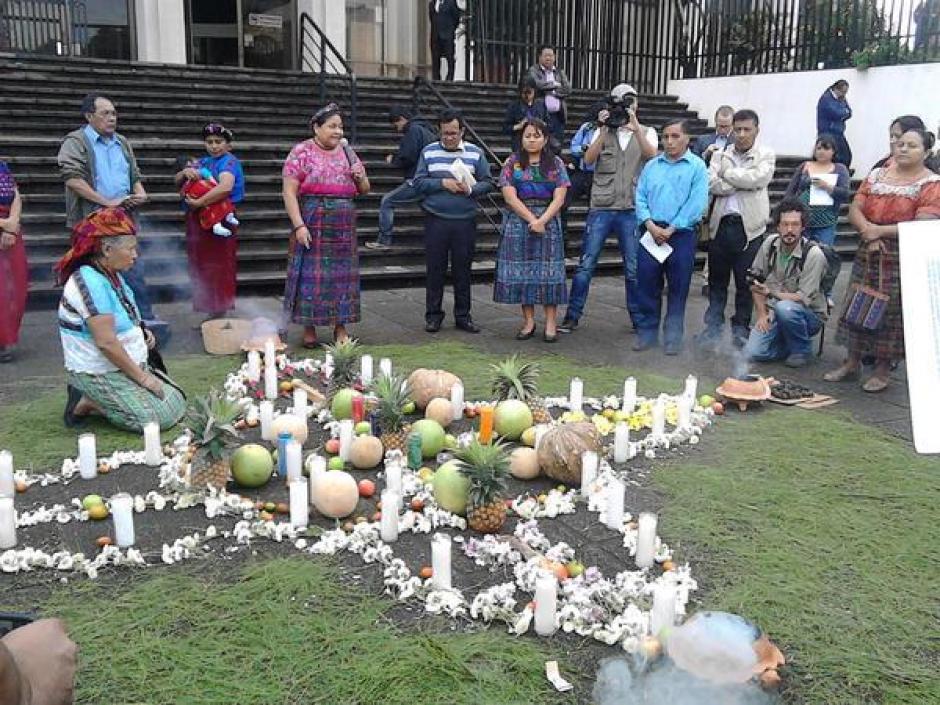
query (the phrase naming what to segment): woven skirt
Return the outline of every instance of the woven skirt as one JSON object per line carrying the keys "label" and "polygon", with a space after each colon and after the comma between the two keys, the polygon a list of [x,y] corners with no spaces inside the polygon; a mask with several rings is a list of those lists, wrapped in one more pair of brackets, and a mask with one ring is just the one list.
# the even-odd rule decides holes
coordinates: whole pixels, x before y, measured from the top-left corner
{"label": "woven skirt", "polygon": [[[548,223],[544,234],[531,233],[526,222],[515,213],[507,210],[504,214],[497,256],[498,267],[494,290],[494,301],[501,303],[531,305],[555,305],[567,303],[567,288],[565,280],[564,244],[560,219],[556,216]],[[545,212],[546,205],[532,205],[528,208],[538,217]]]}
{"label": "woven skirt", "polygon": [[181,392],[173,385],[164,381],[164,398],[161,399],[132,380],[122,372],[116,371],[100,374],[79,373],[66,371],[67,382],[96,404],[111,424],[126,430],[140,432],[146,424],[155,421],[165,430],[177,424],[185,412],[186,402]]}

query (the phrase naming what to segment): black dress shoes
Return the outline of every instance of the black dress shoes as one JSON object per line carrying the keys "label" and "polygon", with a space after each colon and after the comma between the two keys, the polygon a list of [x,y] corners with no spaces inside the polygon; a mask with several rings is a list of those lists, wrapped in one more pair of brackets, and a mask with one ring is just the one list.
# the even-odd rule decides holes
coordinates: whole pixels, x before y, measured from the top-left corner
{"label": "black dress shoes", "polygon": [[482,329],[478,326],[471,320],[467,320],[455,323],[457,328],[466,332],[475,334],[480,333]]}
{"label": "black dress shoes", "polygon": [[440,331],[441,327],[441,321],[427,321],[425,327],[425,331],[429,333],[435,333]]}

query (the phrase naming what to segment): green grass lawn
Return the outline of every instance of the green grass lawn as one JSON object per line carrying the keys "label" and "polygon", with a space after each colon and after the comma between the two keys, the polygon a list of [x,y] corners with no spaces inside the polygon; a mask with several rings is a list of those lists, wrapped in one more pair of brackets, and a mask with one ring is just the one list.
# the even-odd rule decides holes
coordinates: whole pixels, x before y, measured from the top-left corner
{"label": "green grass lawn", "polygon": [[[940,555],[936,515],[940,492],[937,462],[916,456],[908,445],[835,412],[774,408],[744,415],[729,413],[707,437],[700,452],[685,454],[683,462],[667,461],[654,473],[654,485],[663,493],[662,534],[691,564],[702,584],[701,607],[734,611],[760,624],[787,654],[785,702],[819,705],[939,703],[936,578]],[[398,632],[381,617],[391,603],[351,591],[322,563],[294,559],[258,561],[239,582],[220,584],[185,573],[151,578],[114,593],[93,584],[59,590],[47,610],[68,617],[84,650],[78,702],[111,702],[118,691],[127,702],[215,703],[371,702],[548,703],[538,647],[510,638],[497,629],[475,635]],[[0,410],[0,447],[11,447],[19,460],[50,468],[73,451],[76,434],[61,429],[61,399],[50,395]],[[447,344],[369,348],[372,355],[392,357],[398,367],[445,367],[465,379],[468,400],[486,393],[486,364],[495,359],[465,345]],[[584,378],[586,395],[618,393],[625,372],[549,355],[542,358],[544,393],[563,393],[572,374]],[[172,371],[190,392],[219,384],[234,360],[195,357],[171,360]],[[133,436],[96,427],[103,450],[139,443]],[[682,381],[639,375],[641,389],[677,391]],[[259,675],[256,683],[238,676],[246,666]],[[308,594],[317,594],[316,611],[302,607]],[[248,690],[232,695],[235,684]]]}

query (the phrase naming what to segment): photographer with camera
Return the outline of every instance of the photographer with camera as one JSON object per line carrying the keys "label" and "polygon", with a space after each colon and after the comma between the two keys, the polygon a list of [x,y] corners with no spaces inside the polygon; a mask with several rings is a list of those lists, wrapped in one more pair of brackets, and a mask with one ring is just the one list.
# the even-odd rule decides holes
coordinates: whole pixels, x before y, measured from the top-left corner
{"label": "photographer with camera", "polygon": [[616,233],[624,267],[626,305],[634,330],[637,305],[637,257],[638,239],[634,195],[637,178],[644,164],[657,155],[658,140],[655,128],[642,126],[635,115],[638,105],[637,94],[633,87],[625,83],[614,86],[607,100],[607,107],[598,113],[599,128],[583,158],[584,164],[595,165],[589,211],[583,237],[580,259],[572,281],[568,307],[559,331],[569,333],[576,329],[585,306],[593,273],[605,241],[610,233]]}
{"label": "photographer with camera", "polygon": [[777,233],[765,239],[746,275],[757,313],[757,319],[744,349],[749,360],[772,361],[784,359],[787,367],[798,368],[807,365],[811,359],[811,339],[820,331],[827,314],[826,296],[823,290],[823,279],[828,266],[826,257],[821,248],[803,235],[809,218],[807,208],[801,201],[792,198],[783,200],[775,209],[773,220]]}
{"label": "photographer with camera", "polygon": [[57,619],[43,619],[10,631],[0,639],[0,702],[4,705],[67,705],[72,704],[77,652],[77,648],[68,635],[62,622]]}

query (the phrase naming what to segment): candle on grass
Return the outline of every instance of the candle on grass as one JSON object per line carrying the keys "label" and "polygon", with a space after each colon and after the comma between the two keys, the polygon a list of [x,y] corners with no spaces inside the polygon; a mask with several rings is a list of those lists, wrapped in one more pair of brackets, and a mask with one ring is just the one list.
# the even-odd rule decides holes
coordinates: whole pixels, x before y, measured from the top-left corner
{"label": "candle on grass", "polygon": [[12,496],[0,496],[0,549],[12,549],[16,544],[16,518],[14,504],[14,500]]}
{"label": "candle on grass", "polygon": [[398,537],[398,528],[400,497],[399,492],[387,489],[382,492],[381,497],[382,507],[381,512],[380,533],[382,541],[388,543],[396,541]]}
{"label": "candle on grass", "polygon": [[264,394],[266,399],[273,400],[277,398],[278,394],[278,383],[277,370],[276,366],[270,365],[272,366],[266,365],[264,371]]}
{"label": "candle on grass", "polygon": [[265,341],[264,348],[264,365],[267,367],[276,367],[276,353],[274,341],[270,338]]}
{"label": "candle on grass", "polygon": [[534,625],[536,633],[541,636],[551,636],[556,630],[557,590],[557,580],[554,574],[542,574],[536,580],[534,597],[535,605]]}
{"label": "candle on grass", "polygon": [[0,451],[0,496],[14,496],[15,492],[15,484],[13,472],[13,454],[8,450]]}
{"label": "candle on grass", "polygon": [[272,427],[274,415],[273,412],[274,411],[273,402],[269,400],[260,401],[260,420],[261,436],[262,440],[270,441],[274,440],[272,433]]}
{"label": "candle on grass", "polygon": [[327,471],[327,463],[326,458],[320,455],[315,455],[310,462],[309,475],[309,501],[311,504],[315,503],[318,490],[318,483]]}
{"label": "candle on grass", "polygon": [[82,479],[94,479],[97,475],[97,462],[96,439],[94,433],[85,433],[80,435],[78,439],[79,457],[79,472]]}
{"label": "candle on grass", "polygon": [[578,411],[582,410],[583,402],[583,382],[579,377],[575,377],[570,380],[569,395],[569,408],[573,411]]}
{"label": "candle on grass", "polygon": [[658,636],[662,629],[673,626],[675,621],[676,611],[676,589],[674,585],[661,584],[657,584],[654,589],[653,600],[653,606],[650,613],[651,621],[651,633],[653,637]]}
{"label": "candle on grass", "polygon": [[371,384],[373,377],[373,359],[371,355],[366,354],[361,356],[360,361],[360,376],[363,387],[367,387]]}
{"label": "candle on grass", "polygon": [[350,419],[345,419],[340,421],[339,428],[339,438],[340,444],[339,451],[339,455],[344,462],[348,461],[350,456],[352,442],[354,438],[354,422]]}
{"label": "candle on grass", "polygon": [[400,496],[402,492],[402,465],[397,461],[390,461],[386,464],[385,471],[385,479],[386,489],[396,493]]}
{"label": "candle on grass", "polygon": [[160,430],[158,422],[150,422],[145,425],[143,430],[144,440],[144,452],[145,456],[144,461],[147,466],[154,467],[161,465],[163,460],[163,455],[160,436]]}
{"label": "candle on grass", "polygon": [[625,491],[625,485],[621,480],[614,478],[608,483],[606,493],[605,524],[609,529],[616,531],[621,531],[623,527],[624,515]]}
{"label": "candle on grass", "polygon": [[331,379],[333,372],[333,357],[331,353],[327,352],[325,355],[323,364],[321,368],[327,380]]}
{"label": "candle on grass", "polygon": [[385,376],[391,376],[392,370],[392,363],[391,359],[386,357],[387,358],[381,358],[379,362],[379,369],[381,374]]}
{"label": "candle on grass", "polygon": [[599,460],[598,454],[594,451],[587,450],[582,452],[581,457],[581,493],[586,496],[593,492],[592,488],[597,479]]}
{"label": "candle on grass", "polygon": [[492,406],[483,406],[480,410],[480,420],[479,441],[483,444],[489,444],[492,439],[494,424],[494,410]]}
{"label": "candle on grass", "polygon": [[615,427],[614,450],[614,462],[619,464],[626,463],[629,459],[629,425],[622,421],[617,423]]}
{"label": "candle on grass", "polygon": [[662,399],[658,398],[654,403],[651,411],[652,421],[650,434],[654,437],[662,437],[665,433],[665,405]]}
{"label": "candle on grass", "polygon": [[249,382],[257,383],[260,379],[261,373],[261,358],[260,353],[256,350],[252,350],[248,352],[247,363],[247,374]]}
{"label": "candle on grass", "polygon": [[678,411],[677,427],[681,429],[687,429],[691,427],[691,414],[694,401],[694,396],[684,395],[680,396],[677,402],[677,413]]}
{"label": "candle on grass", "polygon": [[307,526],[309,522],[309,503],[308,482],[306,478],[299,476],[292,479],[289,484],[289,500],[290,520],[292,527],[302,528]]}
{"label": "candle on grass", "polygon": [[291,439],[286,446],[286,476],[289,483],[298,478],[302,477],[302,445],[299,441]]}
{"label": "candle on grass", "polygon": [[631,413],[635,410],[637,397],[637,380],[633,377],[628,377],[624,382],[623,400],[621,410],[625,412]]}
{"label": "candle on grass", "polygon": [[685,385],[683,394],[688,397],[689,397],[693,404],[697,396],[697,387],[698,381],[696,376],[690,373],[685,380]]}
{"label": "candle on grass", "polygon": [[444,590],[450,590],[452,586],[451,571],[451,536],[437,532],[433,537],[431,546],[432,550],[432,584],[435,589]]}
{"label": "candle on grass", "polygon": [[301,388],[295,388],[293,391],[293,414],[301,419],[306,419],[308,416],[308,396],[306,391]]}
{"label": "candle on grass", "polygon": [[639,515],[638,522],[637,547],[635,561],[638,568],[647,568],[653,566],[655,555],[657,523],[657,515],[649,512],[644,512]]}
{"label": "candle on grass", "polygon": [[110,503],[110,510],[113,521],[115,534],[115,541],[118,546],[123,548],[133,546],[135,542],[135,534],[133,512],[133,497],[127,493],[119,493],[112,497]]}
{"label": "candle on grass", "polygon": [[451,388],[450,398],[452,409],[452,417],[454,421],[458,421],[463,417],[464,405],[464,387],[462,383],[458,381]]}

